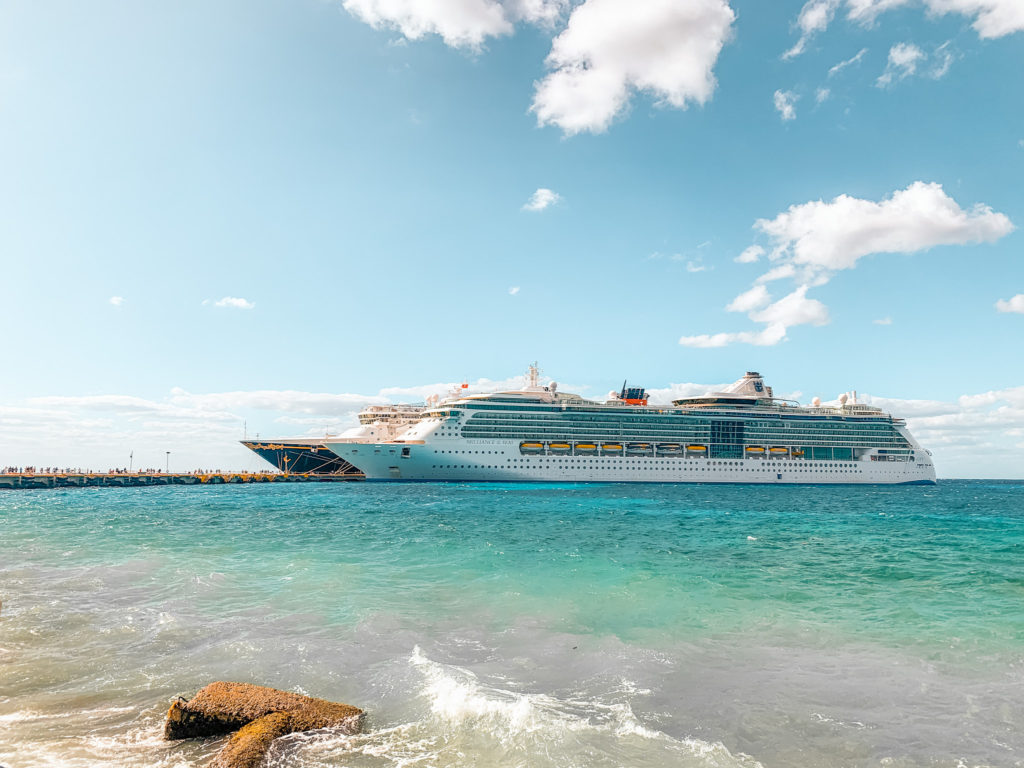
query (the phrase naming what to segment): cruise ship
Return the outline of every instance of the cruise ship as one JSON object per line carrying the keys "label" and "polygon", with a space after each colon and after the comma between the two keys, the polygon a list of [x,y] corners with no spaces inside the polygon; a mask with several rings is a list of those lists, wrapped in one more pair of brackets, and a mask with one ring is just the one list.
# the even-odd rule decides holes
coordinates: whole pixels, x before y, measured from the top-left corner
{"label": "cruise ship", "polygon": [[775,397],[758,372],[749,372],[723,391],[675,400],[669,405],[651,404],[644,388],[625,386],[602,403],[559,391],[556,383],[541,385],[537,365],[533,365],[521,390],[469,395],[431,402],[416,421],[394,437],[381,441],[350,443],[327,439],[326,447],[361,470],[369,481],[628,482],[795,484],[934,484],[935,473],[931,455],[909,434],[904,420],[843,394],[836,405],[823,405],[816,399],[809,407]]}
{"label": "cruise ship", "polygon": [[340,444],[387,441],[396,437],[419,419],[425,406],[398,404],[369,406],[358,414],[359,424],[339,435],[320,438],[285,438],[244,440],[240,442],[273,466],[279,471],[288,474],[326,474],[350,476],[354,479],[363,479],[363,473],[351,463],[340,457],[325,444],[329,439]]}

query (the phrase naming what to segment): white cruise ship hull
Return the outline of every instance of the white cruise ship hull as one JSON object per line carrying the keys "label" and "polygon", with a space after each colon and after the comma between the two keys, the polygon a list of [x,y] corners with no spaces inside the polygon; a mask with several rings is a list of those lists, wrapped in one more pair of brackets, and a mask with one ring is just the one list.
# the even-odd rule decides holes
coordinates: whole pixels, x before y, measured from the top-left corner
{"label": "white cruise ship hull", "polygon": [[522,455],[519,441],[489,441],[441,438],[419,443],[366,443],[357,445],[327,442],[328,448],[364,472],[368,481],[528,482],[618,482],[790,484],[935,484],[934,466],[923,450],[917,448],[908,461],[877,461],[868,456],[852,461],[823,461],[794,458],[753,458],[731,459],[629,456],[584,456]]}

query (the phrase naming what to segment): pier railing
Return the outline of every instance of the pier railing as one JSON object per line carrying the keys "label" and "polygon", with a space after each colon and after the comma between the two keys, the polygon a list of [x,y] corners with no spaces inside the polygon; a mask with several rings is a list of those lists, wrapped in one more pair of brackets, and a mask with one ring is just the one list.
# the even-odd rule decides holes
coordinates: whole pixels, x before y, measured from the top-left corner
{"label": "pier railing", "polygon": [[28,472],[0,473],[0,489],[64,488],[81,487],[135,487],[181,485],[209,485],[259,483],[330,482],[340,482],[364,479],[362,475],[322,473],[236,472],[217,472],[172,473],[158,472]]}

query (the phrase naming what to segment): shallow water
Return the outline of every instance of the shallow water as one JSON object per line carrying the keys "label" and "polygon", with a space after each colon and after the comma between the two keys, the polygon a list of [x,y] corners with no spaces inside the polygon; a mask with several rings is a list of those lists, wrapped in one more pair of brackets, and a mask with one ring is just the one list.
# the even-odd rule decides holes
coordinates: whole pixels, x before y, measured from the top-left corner
{"label": "shallow water", "polygon": [[363,484],[0,491],[0,763],[13,768],[52,766],[197,766],[218,749],[221,741],[166,743],[159,739],[168,699],[218,679],[251,681],[354,704],[369,711],[366,733],[354,737],[326,731],[290,736],[274,745],[270,766],[890,766],[894,768],[1024,765],[1024,483],[947,480],[934,487],[855,488],[610,485]]}

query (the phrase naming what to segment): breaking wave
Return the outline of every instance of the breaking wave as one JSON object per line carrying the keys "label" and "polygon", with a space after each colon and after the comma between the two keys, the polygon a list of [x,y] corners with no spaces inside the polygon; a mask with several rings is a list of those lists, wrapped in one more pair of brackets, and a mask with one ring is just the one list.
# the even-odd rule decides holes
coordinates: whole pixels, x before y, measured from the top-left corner
{"label": "breaking wave", "polygon": [[760,764],[745,754],[733,755],[724,745],[690,738],[678,739],[641,723],[631,708],[628,696],[637,690],[625,683],[610,701],[521,693],[486,684],[470,670],[430,660],[416,647],[408,660],[411,668],[417,673],[421,716],[414,721],[353,735],[321,731],[289,736],[275,744],[266,763],[269,768],[299,767],[306,768],[337,765],[406,768],[414,766],[515,766],[573,768],[628,765],[637,767],[673,765],[694,768],[760,768]]}

